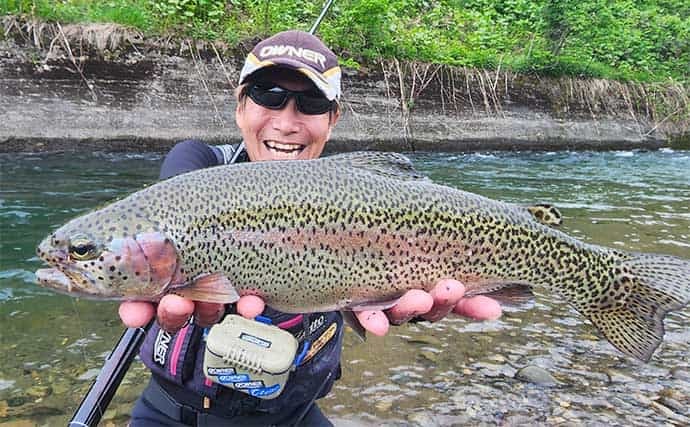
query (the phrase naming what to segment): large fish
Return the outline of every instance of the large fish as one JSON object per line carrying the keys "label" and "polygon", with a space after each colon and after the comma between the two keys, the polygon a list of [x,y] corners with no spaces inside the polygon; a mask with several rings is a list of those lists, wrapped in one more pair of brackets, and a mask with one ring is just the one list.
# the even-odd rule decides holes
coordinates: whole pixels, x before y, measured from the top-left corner
{"label": "large fish", "polygon": [[160,182],[98,210],[72,220],[47,237],[38,248],[38,255],[54,268],[37,270],[38,283],[74,295],[130,300],[156,300],[169,291],[200,300],[234,302],[239,294],[257,294],[275,309],[290,312],[349,310],[389,304],[409,289],[430,289],[440,278],[451,277],[464,282],[470,295],[493,292],[514,285],[538,286],[563,297],[593,323],[613,345],[626,354],[647,362],[664,337],[663,319],[667,312],[685,307],[690,297],[690,261],[671,256],[634,253],[583,243],[536,220],[533,212],[522,206],[504,203],[433,183],[416,173],[408,159],[401,155],[378,153],[351,153],[314,160],[251,163],[198,170]]}

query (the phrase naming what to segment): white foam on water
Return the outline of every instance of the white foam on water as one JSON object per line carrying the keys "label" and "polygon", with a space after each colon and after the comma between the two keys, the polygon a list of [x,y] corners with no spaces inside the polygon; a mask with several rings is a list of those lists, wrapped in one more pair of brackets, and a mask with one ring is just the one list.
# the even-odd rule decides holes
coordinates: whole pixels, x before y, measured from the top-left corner
{"label": "white foam on water", "polygon": [[690,243],[684,242],[668,239],[662,239],[657,241],[659,242],[657,243],[672,245],[682,247],[690,248]]}
{"label": "white foam on water", "polygon": [[616,151],[615,154],[616,157],[633,157],[635,153],[632,151]]}

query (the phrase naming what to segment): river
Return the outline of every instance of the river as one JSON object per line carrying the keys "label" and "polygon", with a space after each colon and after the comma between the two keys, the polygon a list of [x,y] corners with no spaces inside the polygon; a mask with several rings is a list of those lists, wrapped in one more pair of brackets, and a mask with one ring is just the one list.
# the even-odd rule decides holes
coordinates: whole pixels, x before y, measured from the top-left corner
{"label": "river", "polygon": [[[346,335],[342,378],[320,405],[337,425],[511,425],[531,423],[537,425],[684,425],[690,422],[690,317],[687,310],[667,317],[665,342],[648,365],[625,357],[612,348],[583,318],[556,296],[537,292],[537,301],[527,309],[507,309],[499,320],[479,323],[451,317],[434,324],[420,323],[394,328],[388,336],[361,343],[350,333]],[[42,265],[33,252],[41,237],[70,218],[155,181],[162,158],[160,154],[67,153],[63,154],[0,154],[0,421],[28,425],[65,425],[122,330],[115,303],[72,299],[35,286],[33,272]],[[547,202],[559,207],[564,216],[563,230],[585,241],[631,251],[657,252],[690,258],[690,152],[665,149],[654,151],[561,152],[499,152],[470,154],[410,153],[415,165],[435,181],[497,199],[524,204]],[[139,361],[130,370],[104,419],[113,425],[126,425],[127,416],[148,375]],[[530,365],[552,374],[556,384],[546,385],[520,379],[517,371]]]}

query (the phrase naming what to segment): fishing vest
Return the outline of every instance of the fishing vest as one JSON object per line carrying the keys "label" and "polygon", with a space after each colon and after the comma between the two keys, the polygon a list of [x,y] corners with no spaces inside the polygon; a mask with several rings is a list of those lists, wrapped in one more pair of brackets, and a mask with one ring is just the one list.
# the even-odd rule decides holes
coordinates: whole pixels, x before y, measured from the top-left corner
{"label": "fishing vest", "polygon": [[262,315],[276,325],[290,332],[297,338],[301,345],[305,340],[310,342],[313,355],[309,360],[305,360],[291,372],[284,390],[277,398],[268,400],[256,398],[209,381],[203,373],[203,362],[207,329],[190,323],[175,334],[168,333],[161,329],[156,321],[149,331],[140,350],[140,359],[151,371],[154,378],[162,384],[170,383],[183,388],[194,395],[184,399],[185,403],[193,405],[197,410],[203,410],[203,403],[206,397],[212,406],[224,405],[230,414],[238,414],[254,411],[277,412],[306,403],[312,399],[317,391],[321,388],[316,398],[321,398],[330,391],[335,380],[340,377],[340,362],[343,333],[343,321],[339,313],[334,312],[303,314],[298,315],[283,313],[267,308]]}

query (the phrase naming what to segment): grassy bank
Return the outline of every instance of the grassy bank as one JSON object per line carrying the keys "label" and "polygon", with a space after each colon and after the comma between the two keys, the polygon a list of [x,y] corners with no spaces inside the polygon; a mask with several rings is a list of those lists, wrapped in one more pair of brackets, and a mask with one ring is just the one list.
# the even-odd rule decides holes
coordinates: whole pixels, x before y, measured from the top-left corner
{"label": "grassy bank", "polygon": [[[353,67],[392,58],[487,69],[501,69],[545,75],[590,77],[641,82],[688,82],[690,78],[690,3],[684,0],[631,1],[585,0],[556,2],[544,0],[336,0],[318,33],[340,54],[345,65]],[[322,8],[321,1],[306,2],[294,0],[60,0],[0,0],[0,14],[27,15],[45,20],[69,23],[111,22],[133,27],[148,35],[170,34],[209,40],[221,40],[233,47],[244,40],[290,28],[308,29]]]}

